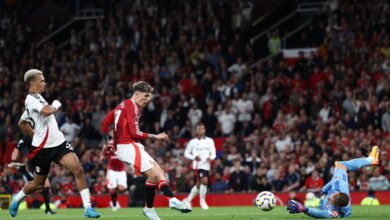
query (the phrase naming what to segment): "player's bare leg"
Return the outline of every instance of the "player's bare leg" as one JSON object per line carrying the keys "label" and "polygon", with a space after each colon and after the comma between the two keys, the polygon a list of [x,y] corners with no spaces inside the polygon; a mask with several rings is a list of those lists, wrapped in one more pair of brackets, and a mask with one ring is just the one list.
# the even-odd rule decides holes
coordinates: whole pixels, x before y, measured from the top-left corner
{"label": "player's bare leg", "polygon": [[165,179],[164,172],[159,165],[155,162],[153,163],[154,167],[148,170],[143,173],[147,178],[147,182],[153,184],[157,184],[157,186],[156,186],[164,195],[169,201],[169,207],[173,209],[177,210],[183,213],[187,213],[192,211],[193,210],[189,207],[183,202],[177,199],[172,192],[168,184]]}
{"label": "player's bare leg", "polygon": [[27,197],[27,195],[28,195],[36,191],[40,190],[44,188],[45,182],[47,178],[47,175],[39,175],[35,173],[34,175],[34,179],[26,184],[23,188],[23,189],[18,192],[15,196],[12,201],[9,209],[10,213],[11,216],[14,217],[17,215],[18,208],[21,201]]}
{"label": "player's bare leg", "polygon": [[76,186],[81,196],[85,210],[84,216],[90,218],[99,218],[100,214],[95,211],[91,206],[89,189],[86,182],[83,170],[77,157],[75,153],[71,152],[64,155],[59,162],[71,171],[75,177],[76,181]]}

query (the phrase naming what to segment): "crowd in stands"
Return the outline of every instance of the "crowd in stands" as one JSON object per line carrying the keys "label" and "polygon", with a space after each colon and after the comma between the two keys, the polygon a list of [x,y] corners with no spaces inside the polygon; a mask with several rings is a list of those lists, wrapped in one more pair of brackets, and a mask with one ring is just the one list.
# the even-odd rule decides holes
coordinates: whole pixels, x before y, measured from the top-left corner
{"label": "crowd in stands", "polygon": [[[390,66],[390,6],[385,0],[365,1],[338,1],[335,8],[322,10],[313,22],[313,27],[321,27],[321,40],[317,51],[305,57],[303,53],[291,67],[282,59],[259,62],[252,68],[254,50],[243,40],[242,35],[249,22],[243,14],[241,1],[187,4],[171,8],[145,1],[113,7],[106,10],[104,19],[87,23],[85,33],[79,36],[71,32],[69,48],[58,49],[56,44],[48,42],[37,48],[29,40],[30,28],[24,25],[16,13],[0,10],[0,168],[1,172],[0,193],[16,193],[24,184],[17,170],[7,168],[10,153],[22,136],[17,124],[24,108],[25,86],[22,78],[25,71],[34,67],[43,71],[47,82],[46,90],[43,95],[49,102],[58,98],[63,104],[55,116],[67,140],[72,143],[82,163],[90,188],[94,194],[106,194],[105,182],[106,162],[100,158],[101,146],[100,123],[108,111],[130,96],[133,82],[144,79],[155,87],[153,101],[143,110],[142,130],[149,133],[167,132],[172,140],[168,143],[145,141],[146,149],[167,173],[168,179],[175,192],[190,192],[195,177],[190,162],[183,157],[185,144],[180,139],[192,139],[195,125],[201,120],[205,123],[208,136],[226,138],[214,162],[210,178],[210,191],[216,192],[301,191],[319,193],[321,188],[332,177],[334,161],[366,156],[374,144],[382,148],[382,166],[364,169],[349,174],[350,190],[388,190],[390,175],[390,79],[388,74]],[[73,176],[59,165],[53,164],[50,177],[53,192],[66,195],[77,193]],[[135,180],[130,177],[129,185]]]}

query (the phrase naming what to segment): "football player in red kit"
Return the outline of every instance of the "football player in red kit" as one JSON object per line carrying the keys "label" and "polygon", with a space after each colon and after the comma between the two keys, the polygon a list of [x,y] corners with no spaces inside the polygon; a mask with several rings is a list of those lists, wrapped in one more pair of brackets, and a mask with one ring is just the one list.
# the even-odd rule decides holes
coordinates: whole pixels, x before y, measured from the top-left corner
{"label": "football player in red kit", "polygon": [[102,154],[101,155],[101,159],[108,158],[108,164],[106,177],[107,183],[106,185],[111,195],[111,206],[113,211],[117,211],[120,207],[120,205],[117,201],[117,198],[118,192],[124,192],[127,188],[127,179],[126,168],[123,162],[119,160],[114,151],[112,150],[113,142],[110,142],[108,147],[103,148]]}
{"label": "football player in red kit", "polygon": [[140,142],[140,140],[150,139],[158,141],[169,141],[168,135],[164,133],[152,134],[142,132],[139,128],[139,123],[142,109],[148,105],[151,99],[153,88],[150,84],[140,81],[133,84],[133,94],[131,98],[123,101],[114,109],[107,114],[102,123],[102,132],[105,137],[107,146],[108,136],[108,127],[114,123],[114,139],[117,158],[124,162],[126,166],[134,168],[135,175],[144,174],[147,178],[145,185],[145,195],[146,205],[143,211],[144,215],[151,219],[160,219],[154,209],[153,206],[156,188],[162,192],[169,201],[169,207],[184,213],[190,212],[193,210],[183,202],[177,199],[172,192],[165,178],[164,172],[153,158],[145,151],[144,147]]}

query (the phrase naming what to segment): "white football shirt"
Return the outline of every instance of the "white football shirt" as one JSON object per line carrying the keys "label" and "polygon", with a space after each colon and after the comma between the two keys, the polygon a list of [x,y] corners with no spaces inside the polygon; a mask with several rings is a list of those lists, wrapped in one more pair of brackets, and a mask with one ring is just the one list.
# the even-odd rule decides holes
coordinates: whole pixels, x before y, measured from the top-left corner
{"label": "white football shirt", "polygon": [[33,93],[29,93],[26,98],[25,102],[25,106],[27,114],[27,118],[23,113],[22,118],[30,119],[25,121],[28,121],[34,125],[34,134],[32,143],[33,147],[38,147],[43,145],[43,148],[48,148],[57,147],[65,141],[64,135],[59,131],[57,122],[53,114],[48,116],[44,116],[41,112],[42,108],[48,104],[43,97],[39,94]]}
{"label": "white football shirt", "polygon": [[[209,138],[210,137],[206,137],[202,139],[196,138],[191,139],[187,146],[185,150],[184,156],[189,159],[194,161],[193,162],[193,168],[196,169],[210,170],[210,162],[206,160],[209,158],[213,161],[216,157],[216,152],[215,145],[213,139]],[[200,161],[196,161],[194,157],[199,156],[201,160]]]}

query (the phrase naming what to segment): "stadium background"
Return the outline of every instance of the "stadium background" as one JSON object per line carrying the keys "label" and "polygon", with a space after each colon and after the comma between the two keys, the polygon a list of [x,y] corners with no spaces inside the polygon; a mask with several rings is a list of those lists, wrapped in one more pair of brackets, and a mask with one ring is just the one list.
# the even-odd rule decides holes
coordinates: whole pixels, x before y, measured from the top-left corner
{"label": "stadium background", "polygon": [[[106,161],[100,160],[101,138],[99,130],[100,123],[106,112],[131,95],[131,84],[138,80],[149,81],[156,89],[153,100],[143,113],[143,130],[150,133],[166,131],[173,140],[167,145],[157,142],[146,142],[147,150],[167,172],[167,178],[176,193],[188,193],[193,184],[194,173],[183,154],[186,141],[192,137],[195,123],[205,121],[208,134],[217,141],[218,155],[212,169],[209,191],[214,194],[231,194],[244,196],[264,190],[271,190],[287,198],[292,191],[305,193],[309,191],[319,192],[318,184],[328,181],[332,174],[333,161],[365,156],[374,143],[382,147],[382,163],[380,167],[363,169],[349,175],[351,190],[365,192],[370,189],[381,192],[376,194],[383,199],[388,198],[390,171],[389,155],[390,151],[390,85],[388,74],[390,70],[389,4],[386,0],[364,1],[285,1],[281,0],[239,1],[165,1],[161,0],[133,1],[48,1],[6,0],[0,3],[0,194],[14,194],[25,185],[18,171],[7,168],[12,150],[22,135],[17,126],[24,104],[25,91],[23,73],[34,66],[44,72],[48,85],[43,96],[50,102],[57,98],[64,104],[56,118],[67,139],[72,142],[82,163],[93,196],[106,194],[105,182]],[[58,197],[77,195],[72,175],[60,166],[53,165],[51,172],[52,193]],[[129,206],[142,206],[143,178],[134,178],[129,172],[129,197],[124,197]],[[29,199],[31,207],[39,206],[41,198],[37,194]],[[305,194],[298,193],[301,200]],[[247,199],[242,205],[248,205]]]}

